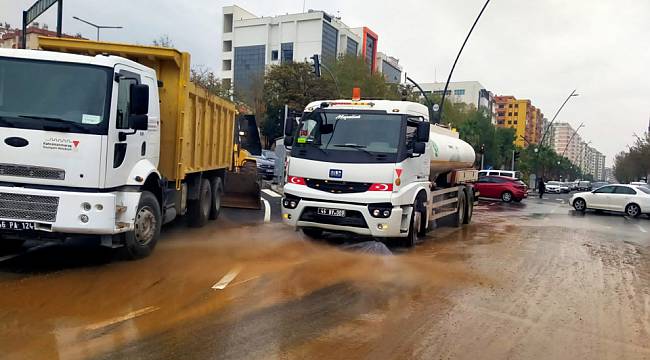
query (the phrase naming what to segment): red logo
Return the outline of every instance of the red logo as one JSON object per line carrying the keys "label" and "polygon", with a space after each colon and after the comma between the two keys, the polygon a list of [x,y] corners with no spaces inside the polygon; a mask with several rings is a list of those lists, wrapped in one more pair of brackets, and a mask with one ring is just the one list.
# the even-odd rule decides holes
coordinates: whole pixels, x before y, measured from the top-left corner
{"label": "red logo", "polygon": [[80,142],[81,141],[75,140],[72,141],[75,148],[77,148]]}
{"label": "red logo", "polygon": [[403,171],[403,169],[395,169],[396,173],[398,178],[400,178]]}

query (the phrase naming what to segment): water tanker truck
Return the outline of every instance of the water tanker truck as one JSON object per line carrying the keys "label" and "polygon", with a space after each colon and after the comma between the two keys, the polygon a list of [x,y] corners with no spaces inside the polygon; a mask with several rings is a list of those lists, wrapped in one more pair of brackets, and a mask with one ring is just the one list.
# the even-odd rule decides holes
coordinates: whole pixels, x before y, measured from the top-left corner
{"label": "water tanker truck", "polygon": [[[57,38],[39,38],[39,48],[49,51],[0,49],[0,247],[19,245],[27,239],[52,241],[76,237],[101,239],[102,246],[123,247],[130,258],[141,258],[151,253],[157,242],[162,224],[187,213],[190,225],[201,226],[219,215],[222,191],[229,172],[235,169],[238,159],[234,139],[236,110],[234,104],[211,94],[190,81],[190,55],[174,49]],[[259,203],[259,190],[254,172],[250,190],[253,201]]]}
{"label": "water tanker truck", "polygon": [[287,176],[282,203],[282,216],[285,223],[301,230],[309,237],[320,237],[323,232],[343,232],[382,238],[398,238],[407,246],[413,246],[433,227],[435,220],[448,216],[456,227],[470,223],[476,196],[472,183],[477,180],[478,172],[472,168],[475,160],[475,152],[469,144],[459,139],[459,134],[451,129],[429,122],[429,113],[426,106],[414,102],[379,100],[324,100],[309,103],[298,123],[288,121],[285,130],[285,145],[291,148],[286,171]]}

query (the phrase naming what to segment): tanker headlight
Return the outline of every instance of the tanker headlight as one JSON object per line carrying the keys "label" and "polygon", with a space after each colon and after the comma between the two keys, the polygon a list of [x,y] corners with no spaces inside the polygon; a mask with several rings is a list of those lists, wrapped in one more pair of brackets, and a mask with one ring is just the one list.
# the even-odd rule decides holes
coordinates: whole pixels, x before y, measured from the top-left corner
{"label": "tanker headlight", "polygon": [[300,201],[300,198],[287,194],[283,200],[282,199],[282,204],[284,208],[289,209],[296,209]]}
{"label": "tanker headlight", "polygon": [[388,203],[382,203],[380,204],[369,204],[368,207],[370,215],[375,218],[389,218],[392,212],[392,204]]}

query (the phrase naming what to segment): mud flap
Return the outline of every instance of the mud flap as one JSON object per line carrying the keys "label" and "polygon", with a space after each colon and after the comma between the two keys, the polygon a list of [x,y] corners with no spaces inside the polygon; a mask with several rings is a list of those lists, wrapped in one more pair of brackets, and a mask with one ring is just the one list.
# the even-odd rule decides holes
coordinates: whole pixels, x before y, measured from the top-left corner
{"label": "mud flap", "polygon": [[261,189],[260,182],[255,163],[249,163],[241,168],[239,172],[226,172],[224,182],[224,193],[221,200],[221,207],[252,209],[261,209]]}

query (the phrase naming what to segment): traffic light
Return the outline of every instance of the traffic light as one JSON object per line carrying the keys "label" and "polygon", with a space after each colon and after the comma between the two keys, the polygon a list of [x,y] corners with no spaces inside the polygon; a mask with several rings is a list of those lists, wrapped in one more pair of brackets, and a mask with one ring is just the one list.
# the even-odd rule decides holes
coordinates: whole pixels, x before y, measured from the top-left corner
{"label": "traffic light", "polygon": [[484,154],[485,152],[485,146],[483,143],[480,147],[479,151],[477,151],[481,154]]}
{"label": "traffic light", "polygon": [[515,151],[514,154],[514,160],[517,161],[520,157],[521,152],[519,151]]}
{"label": "traffic light", "polygon": [[313,62],[312,67],[313,65],[313,71],[316,76],[320,78],[321,76],[320,59],[318,54],[314,54],[311,58]]}

